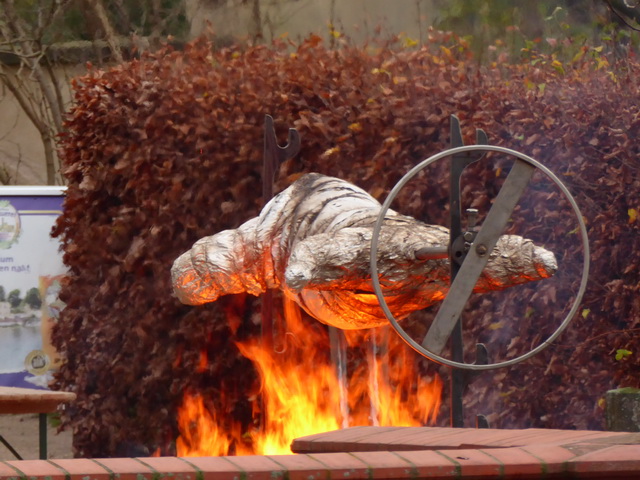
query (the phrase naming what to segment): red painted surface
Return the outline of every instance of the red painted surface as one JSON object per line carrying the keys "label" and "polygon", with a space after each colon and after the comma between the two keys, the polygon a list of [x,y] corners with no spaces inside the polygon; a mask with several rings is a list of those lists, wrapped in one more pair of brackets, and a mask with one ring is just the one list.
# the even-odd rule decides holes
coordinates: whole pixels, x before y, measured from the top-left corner
{"label": "red painted surface", "polygon": [[358,479],[408,479],[419,478],[442,479],[460,478],[465,479],[517,478],[524,479],[555,478],[640,478],[640,433],[570,431],[532,429],[526,430],[490,430],[408,427],[355,427],[353,428],[306,437],[293,441],[294,450],[302,453],[296,455],[272,456],[178,458],[172,457],[150,458],[70,459],[8,461],[0,462],[0,479],[59,480],[133,480],[169,478],[173,480],[264,480],[284,479],[295,480]]}

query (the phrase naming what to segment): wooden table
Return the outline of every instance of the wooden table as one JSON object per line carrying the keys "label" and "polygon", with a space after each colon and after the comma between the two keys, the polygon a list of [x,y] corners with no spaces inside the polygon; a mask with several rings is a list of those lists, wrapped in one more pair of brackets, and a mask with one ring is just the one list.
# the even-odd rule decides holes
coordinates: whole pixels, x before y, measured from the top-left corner
{"label": "wooden table", "polygon": [[[53,391],[11,387],[4,387],[0,386],[0,414],[28,414],[35,413],[39,414],[39,435],[40,459],[47,459],[47,413],[55,412],[60,405],[75,400],[76,394],[68,392]],[[0,437],[0,442],[8,448],[16,458],[23,460],[20,456],[1,434]]]}

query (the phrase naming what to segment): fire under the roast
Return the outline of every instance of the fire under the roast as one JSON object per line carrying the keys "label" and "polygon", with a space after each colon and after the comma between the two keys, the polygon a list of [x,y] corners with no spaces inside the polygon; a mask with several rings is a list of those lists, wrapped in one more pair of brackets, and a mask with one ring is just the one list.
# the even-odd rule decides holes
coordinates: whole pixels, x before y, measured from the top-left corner
{"label": "fire under the roast", "polygon": [[[362,189],[341,179],[313,173],[303,176],[269,202],[258,216],[249,220],[236,229],[223,231],[201,239],[175,261],[171,271],[175,294],[184,304],[197,305],[215,301],[219,296],[246,292],[257,296],[269,289],[280,289],[313,317],[326,324],[345,329],[358,329],[375,327],[388,323],[373,292],[369,264],[372,231],[381,207],[380,203]],[[445,247],[449,241],[449,231],[445,227],[429,225],[390,210],[386,214],[379,238],[378,268],[384,295],[390,309],[396,318],[403,318],[413,311],[427,307],[443,299],[449,290],[449,259],[415,255],[427,247]],[[491,253],[487,264],[474,289],[477,294],[551,277],[557,268],[554,254],[519,236],[503,235]]]}

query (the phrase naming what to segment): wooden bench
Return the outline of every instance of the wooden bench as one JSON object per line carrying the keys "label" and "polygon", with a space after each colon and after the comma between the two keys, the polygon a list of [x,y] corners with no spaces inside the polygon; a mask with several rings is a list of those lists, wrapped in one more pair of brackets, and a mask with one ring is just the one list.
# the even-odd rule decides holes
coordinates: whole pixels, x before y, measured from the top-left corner
{"label": "wooden bench", "polygon": [[[61,404],[73,401],[76,397],[75,393],[12,387],[4,387],[0,386],[0,414],[28,414],[37,413],[39,416],[39,447],[40,459],[47,459],[47,413],[55,412]],[[4,437],[0,434],[0,442],[6,446],[17,459],[22,460],[20,456]]]}

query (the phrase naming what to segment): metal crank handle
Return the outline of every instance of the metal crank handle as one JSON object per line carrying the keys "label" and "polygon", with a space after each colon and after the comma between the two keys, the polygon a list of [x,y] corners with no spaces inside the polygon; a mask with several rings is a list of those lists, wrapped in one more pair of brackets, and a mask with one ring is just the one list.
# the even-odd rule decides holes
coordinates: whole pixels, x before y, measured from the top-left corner
{"label": "metal crank handle", "polygon": [[[471,145],[448,149],[424,160],[409,171],[394,187],[383,204],[376,221],[372,235],[371,245],[370,268],[374,291],[382,309],[392,326],[405,342],[417,352],[435,362],[452,367],[473,370],[487,370],[510,366],[530,358],[549,346],[566,328],[577,312],[586,288],[589,269],[589,246],[585,223],[576,202],[566,187],[549,169],[529,156],[507,148],[490,145]],[[537,168],[555,183],[569,202],[576,217],[583,246],[583,265],[580,285],[570,310],[557,329],[543,342],[525,354],[502,362],[483,364],[469,364],[453,361],[440,356],[441,346],[448,336],[450,325],[457,319],[483,268],[489,254],[495,245],[495,237],[500,235],[508,218],[531,174]],[[439,317],[434,323],[436,331],[432,334],[430,329],[423,343],[439,351],[437,353],[416,342],[402,328],[391,312],[385,300],[379,278],[377,261],[379,237],[385,215],[401,189],[422,170],[434,162],[446,157],[464,154],[475,151],[494,152],[516,157],[514,181],[506,181],[476,238],[453,284],[438,313]],[[419,249],[420,255],[426,256],[440,254],[436,251]],[[465,276],[473,279],[465,281]]]}

